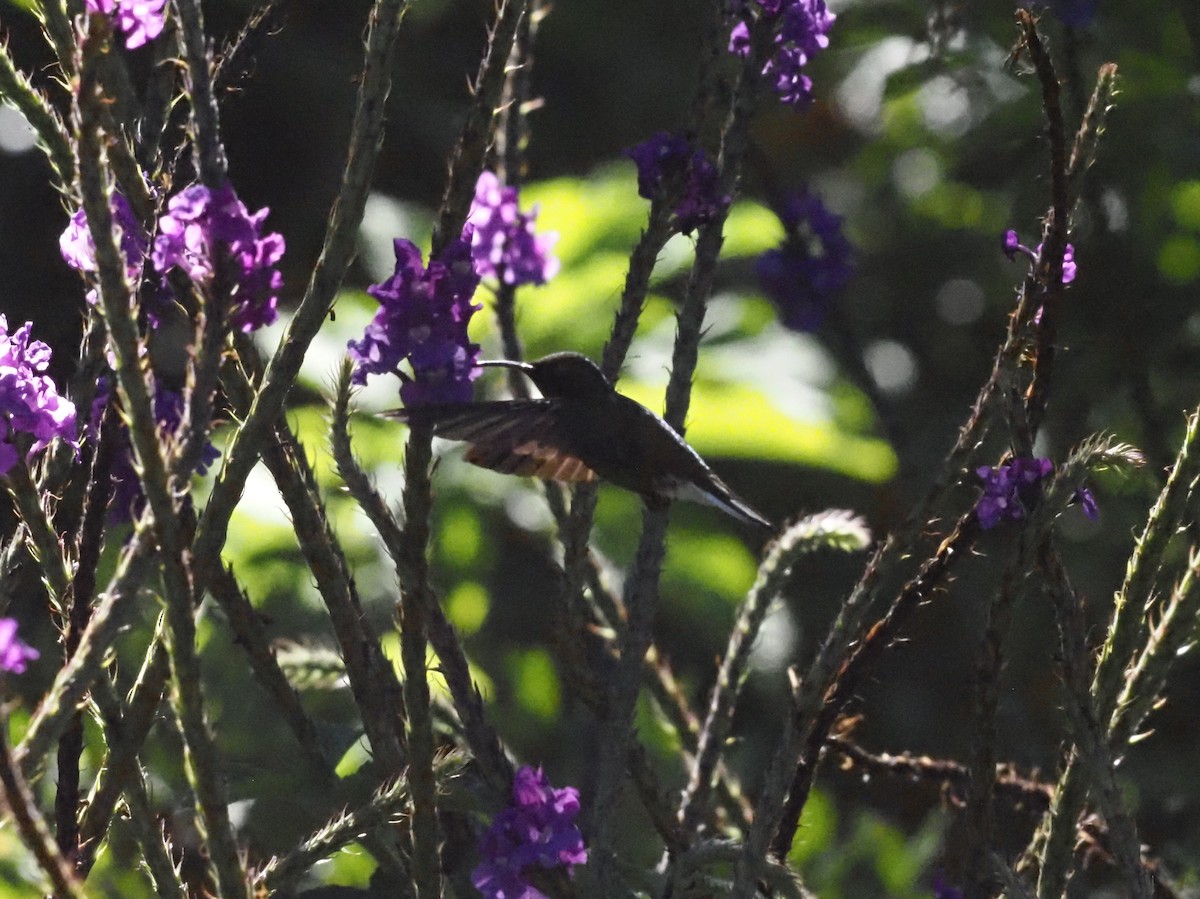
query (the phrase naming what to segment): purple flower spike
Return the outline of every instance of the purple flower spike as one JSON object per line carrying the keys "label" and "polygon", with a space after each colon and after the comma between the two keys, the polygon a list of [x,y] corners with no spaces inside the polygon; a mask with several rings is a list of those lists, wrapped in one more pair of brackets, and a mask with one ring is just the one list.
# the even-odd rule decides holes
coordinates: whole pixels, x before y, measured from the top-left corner
{"label": "purple flower spike", "polygon": [[115,28],[125,35],[125,44],[128,49],[135,49],[158,37],[163,30],[165,23],[167,0],[86,0],[86,9],[93,14],[115,15]]}
{"label": "purple flower spike", "polygon": [[[394,244],[397,263],[393,277],[367,289],[381,305],[361,340],[349,342],[349,354],[356,364],[353,383],[364,384],[369,374],[395,373],[401,380],[400,397],[406,406],[445,402],[468,402],[472,396],[471,383],[481,371],[476,364],[480,346],[471,343],[467,332],[470,316],[483,307],[470,301],[480,280],[472,260],[469,232],[464,239],[452,241],[437,259],[431,260],[427,269],[423,264],[420,251],[409,240],[397,239]],[[411,374],[399,369],[406,359],[410,364]]]}
{"label": "purple flower spike", "polygon": [[586,863],[588,857],[582,836],[574,821],[580,810],[578,791],[572,787],[556,789],[551,786],[540,769],[523,766],[515,774],[511,804],[497,815],[479,843],[481,862],[472,873],[472,883],[488,899],[545,899],[545,895],[527,882],[526,873],[533,868],[551,869],[561,865],[566,866],[569,874],[574,865]]}
{"label": "purple flower spike", "polygon": [[[828,33],[837,17],[828,10],[824,0],[756,0],[760,15],[771,21],[774,33],[772,54],[763,65],[762,73],[772,85],[781,102],[795,108],[802,108],[811,101],[812,81],[802,70],[813,56],[829,46]],[[733,27],[728,50],[738,56],[745,57],[751,52],[751,36],[748,22],[743,20]]]}
{"label": "purple flower spike", "polygon": [[790,196],[778,214],[787,234],[779,247],[761,254],[756,264],[756,271],[765,292],[778,307],[783,325],[796,331],[811,332],[819,327],[832,299],[843,289],[853,272],[852,261],[853,249],[843,233],[841,218],[830,212],[816,195],[805,190]]}
{"label": "purple flower spike", "polygon": [[685,188],[674,210],[676,227],[681,233],[689,234],[696,228],[708,222],[729,205],[731,197],[719,193],[719,178],[717,170],[701,149],[692,150],[687,140],[681,136],[661,132],[624,152],[637,166],[639,195],[646,199],[653,199],[664,179],[681,178]]}
{"label": "purple flower spike", "polygon": [[219,258],[227,266],[232,288],[229,318],[231,326],[248,333],[277,319],[278,294],[282,287],[282,276],[275,266],[284,255],[284,238],[278,233],[261,234],[268,211],[266,207],[251,216],[228,182],[215,191],[198,184],[187,187],[169,201],[167,214],[159,219],[159,233],[154,242],[152,261],[160,273],[179,266],[196,283],[207,286],[214,278]]}
{"label": "purple flower spike", "polygon": [[985,465],[976,470],[983,483],[983,493],[976,505],[976,512],[981,528],[985,530],[991,529],[1003,520],[1022,520],[1040,499],[1040,482],[1053,473],[1054,467],[1051,459],[1043,458],[1020,457],[995,468]]}
{"label": "purple flower spike", "polygon": [[17,620],[10,618],[0,618],[0,670],[17,674],[24,673],[27,667],[27,662],[37,659],[40,654],[37,650],[26,644],[17,636]]}
{"label": "purple flower spike", "polygon": [[44,342],[30,340],[32,323],[27,323],[10,334],[5,316],[0,313],[0,475],[8,472],[20,457],[15,442],[18,434],[30,434],[34,440],[27,452],[27,458],[44,448],[56,437],[75,445],[76,413],[74,404],[59,395],[53,382],[45,374],[51,358],[51,350]]}
{"label": "purple flower spike", "polygon": [[482,277],[492,277],[508,285],[544,284],[558,272],[560,262],[549,252],[559,236],[553,233],[539,235],[535,233],[535,224],[538,211],[536,206],[527,213],[520,213],[518,205],[518,192],[516,188],[502,186],[494,173],[484,170],[477,181],[475,196],[467,223],[473,227],[471,246],[476,270]]}

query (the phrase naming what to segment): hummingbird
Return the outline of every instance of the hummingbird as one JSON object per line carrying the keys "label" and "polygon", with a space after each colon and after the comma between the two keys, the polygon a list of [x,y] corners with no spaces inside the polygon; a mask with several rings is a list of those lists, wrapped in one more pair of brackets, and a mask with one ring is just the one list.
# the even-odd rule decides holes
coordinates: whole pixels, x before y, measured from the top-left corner
{"label": "hummingbird", "polygon": [[469,443],[466,461],[499,472],[572,483],[587,483],[602,479],[640,495],[650,508],[677,498],[712,505],[742,520],[774,531],[774,525],[737,496],[667,422],[646,407],[616,391],[593,360],[576,352],[558,352],[532,362],[482,360],[479,366],[512,368],[525,374],[542,393],[542,398],[470,403],[431,404],[396,410],[387,415],[416,424],[431,426],[436,436]]}

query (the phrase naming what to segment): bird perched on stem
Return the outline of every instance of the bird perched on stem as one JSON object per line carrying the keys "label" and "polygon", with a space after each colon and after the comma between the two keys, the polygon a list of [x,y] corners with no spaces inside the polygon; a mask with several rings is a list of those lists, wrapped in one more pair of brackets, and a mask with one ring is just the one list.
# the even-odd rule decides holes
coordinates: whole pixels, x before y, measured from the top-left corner
{"label": "bird perched on stem", "polygon": [[594,362],[578,353],[560,351],[533,362],[487,360],[477,363],[482,366],[513,368],[525,374],[543,394],[541,399],[422,405],[386,413],[391,417],[432,428],[434,435],[470,444],[465,458],[471,463],[500,472],[573,483],[584,483],[602,479],[639,494],[651,508],[677,498],[712,505],[744,521],[772,530],[775,526],[735,495],[670,425],[647,408],[617,392]]}

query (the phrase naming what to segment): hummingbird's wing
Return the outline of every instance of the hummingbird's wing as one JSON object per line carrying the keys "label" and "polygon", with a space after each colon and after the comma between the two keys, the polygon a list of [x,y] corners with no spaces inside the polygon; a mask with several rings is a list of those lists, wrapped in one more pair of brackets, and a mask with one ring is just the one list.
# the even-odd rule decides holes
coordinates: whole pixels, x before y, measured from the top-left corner
{"label": "hummingbird's wing", "polygon": [[459,404],[436,404],[397,410],[384,414],[403,420],[431,425],[436,436],[469,443],[466,460],[476,465],[503,473],[567,482],[579,483],[597,481],[598,475],[572,452],[553,400],[536,399]]}

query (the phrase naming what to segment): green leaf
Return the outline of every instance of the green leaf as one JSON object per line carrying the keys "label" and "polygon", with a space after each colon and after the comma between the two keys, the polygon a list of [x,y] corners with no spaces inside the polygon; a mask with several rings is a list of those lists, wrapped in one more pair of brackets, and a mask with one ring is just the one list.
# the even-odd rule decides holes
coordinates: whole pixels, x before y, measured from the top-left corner
{"label": "green leaf", "polygon": [[5,0],[9,5],[21,10],[37,15],[41,6],[41,0]]}
{"label": "green leaf", "polygon": [[788,862],[798,869],[802,869],[806,862],[821,853],[830,850],[836,834],[837,824],[837,811],[833,802],[823,790],[813,790],[805,805],[788,854]]}
{"label": "green leaf", "polygon": [[557,715],[561,700],[561,689],[558,676],[552,660],[543,648],[514,653],[508,658],[517,701],[524,710],[542,720],[550,720]]}
{"label": "green leaf", "polygon": [[727,533],[700,532],[677,529],[672,532],[671,546],[663,576],[665,590],[686,595],[694,593],[698,589],[715,593],[733,604],[746,592],[754,581],[757,567],[756,560],[741,540]]}
{"label": "green leaf", "polygon": [[1157,265],[1162,277],[1173,285],[1182,286],[1194,282],[1200,275],[1200,240],[1189,234],[1175,234],[1168,238],[1163,244],[1158,254]]}
{"label": "green leaf", "polygon": [[490,599],[484,587],[475,581],[465,581],[456,585],[444,601],[447,617],[461,636],[469,636],[479,631],[490,609]]}
{"label": "green leaf", "polygon": [[1184,182],[1174,187],[1171,191],[1170,201],[1173,214],[1176,220],[1181,227],[1194,231],[1200,231],[1200,181],[1193,180]]}

